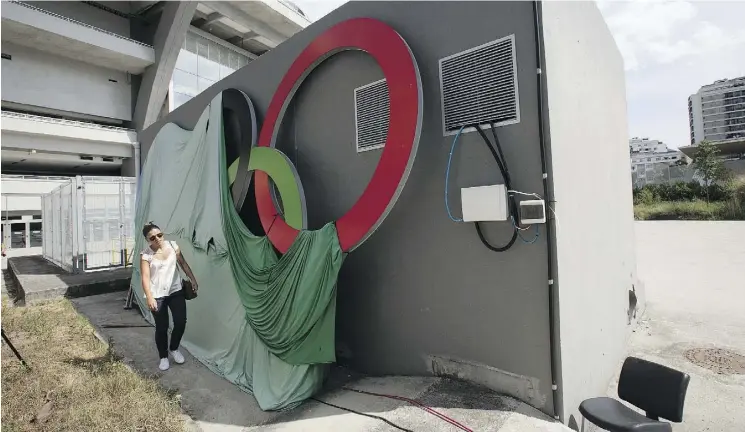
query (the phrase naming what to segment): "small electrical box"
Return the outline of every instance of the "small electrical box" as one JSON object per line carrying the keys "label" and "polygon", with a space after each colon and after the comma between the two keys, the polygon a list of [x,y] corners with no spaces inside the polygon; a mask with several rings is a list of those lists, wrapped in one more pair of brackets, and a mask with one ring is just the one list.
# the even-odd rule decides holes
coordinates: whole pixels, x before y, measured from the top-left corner
{"label": "small electrical box", "polygon": [[519,203],[520,213],[520,225],[540,224],[546,222],[545,204],[544,200],[536,199],[538,200],[524,200]]}
{"label": "small electrical box", "polygon": [[481,186],[461,189],[461,194],[463,221],[468,222],[495,221],[507,221],[509,214],[508,210],[507,191],[505,185],[492,185],[488,186]]}

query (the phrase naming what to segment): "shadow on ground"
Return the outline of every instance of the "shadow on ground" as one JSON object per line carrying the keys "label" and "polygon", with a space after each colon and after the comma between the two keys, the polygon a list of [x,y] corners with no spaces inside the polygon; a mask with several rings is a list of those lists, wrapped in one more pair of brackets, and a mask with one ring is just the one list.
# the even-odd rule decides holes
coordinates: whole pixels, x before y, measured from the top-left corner
{"label": "shadow on ground", "polygon": [[[407,397],[432,408],[475,431],[569,431],[566,427],[557,423],[539,411],[516,400],[473,385],[453,380],[430,377],[366,377],[348,369],[336,366],[331,368],[323,392],[294,409],[283,412],[266,412],[261,410],[253,397],[208,369],[188,354],[185,365],[175,365],[167,372],[157,370],[158,356],[154,346],[152,327],[143,326],[145,322],[137,309],[123,310],[126,293],[112,293],[73,299],[76,309],[90,320],[103,339],[109,341],[112,353],[141,374],[157,377],[162,386],[181,393],[182,408],[195,421],[188,426],[194,431],[283,431],[388,431],[397,429],[379,418],[383,418],[404,430],[427,431],[454,431],[461,430],[421,408],[404,401],[359,393],[350,389]],[[81,367],[96,367],[98,360],[94,360],[78,362]],[[380,417],[372,418],[347,411],[352,410]]]}

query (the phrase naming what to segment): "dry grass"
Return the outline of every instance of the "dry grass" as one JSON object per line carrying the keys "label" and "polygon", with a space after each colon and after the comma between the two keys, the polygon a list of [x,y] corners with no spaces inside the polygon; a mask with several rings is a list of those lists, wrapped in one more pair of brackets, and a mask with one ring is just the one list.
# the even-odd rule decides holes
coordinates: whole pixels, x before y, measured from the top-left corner
{"label": "dry grass", "polygon": [[704,201],[697,200],[693,201],[669,201],[657,202],[650,204],[637,204],[634,208],[635,219],[640,220],[721,220],[726,206],[726,202],[714,202],[708,203]]}
{"label": "dry grass", "polygon": [[[3,298],[2,327],[31,369],[24,368],[4,342],[2,348],[2,430],[7,431],[179,431],[184,429],[179,403],[175,395],[167,393],[152,379],[142,377],[133,372],[115,357],[108,348],[93,335],[93,328],[86,319],[78,315],[69,301],[59,300],[21,308],[6,307],[7,299]],[[53,406],[51,414],[45,422],[31,422],[45,405],[48,392]]]}

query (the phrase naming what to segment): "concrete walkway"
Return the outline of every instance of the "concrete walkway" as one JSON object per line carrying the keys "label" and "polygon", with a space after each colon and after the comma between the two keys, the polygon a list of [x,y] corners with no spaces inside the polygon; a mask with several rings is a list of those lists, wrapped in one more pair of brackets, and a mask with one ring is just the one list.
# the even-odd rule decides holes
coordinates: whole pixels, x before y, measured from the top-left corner
{"label": "concrete walkway", "polygon": [[[683,354],[690,348],[723,348],[745,355],[745,222],[672,222],[636,222],[637,259],[639,276],[646,284],[647,312],[631,339],[630,354],[664,364],[689,373],[691,377],[684,413],[684,422],[673,426],[674,432],[717,432],[745,430],[745,374],[719,374],[689,362]],[[615,396],[616,390],[613,385],[609,393]]]}
{"label": "concrete walkway", "polygon": [[[343,388],[320,395],[317,399],[341,407],[382,417],[394,424],[407,430],[418,431],[458,431],[462,430],[423,410],[406,402],[345,390],[349,388],[408,397],[434,409],[474,431],[524,432],[530,431],[563,432],[571,430],[553,421],[538,411],[516,400],[461,382],[436,378],[408,377],[385,377],[381,378],[364,378],[352,382]],[[324,431],[396,431],[394,427],[378,419],[366,417],[315,401],[310,401],[296,410],[275,420],[269,425],[248,429],[252,431],[281,432]]]}
{"label": "concrete walkway", "polygon": [[70,273],[46,260],[40,254],[31,256],[21,256],[9,258],[7,271],[16,283],[17,295],[12,293],[17,304],[63,297],[75,297],[126,290],[128,289],[132,272],[132,268],[121,268],[74,274]]}
{"label": "concrete walkway", "polygon": [[532,431],[563,432],[570,430],[536,410],[514,399],[477,387],[448,379],[403,377],[365,378],[339,367],[333,369],[327,384],[328,390],[293,410],[282,413],[261,411],[253,397],[212,372],[188,355],[185,365],[175,365],[165,373],[157,370],[157,354],[154,348],[153,331],[136,310],[122,310],[126,293],[112,293],[72,299],[77,310],[91,321],[102,339],[110,341],[114,351],[138,372],[157,377],[166,388],[175,389],[180,393],[183,409],[193,420],[189,426],[193,431],[216,432],[253,431],[280,431],[284,432],[307,431],[331,432],[368,431],[394,431],[399,430],[381,420],[352,413],[328,404],[382,417],[406,430],[427,432],[460,430],[429,413],[406,402],[362,394],[341,387],[345,387],[401,396],[417,400],[477,431],[524,432]]}

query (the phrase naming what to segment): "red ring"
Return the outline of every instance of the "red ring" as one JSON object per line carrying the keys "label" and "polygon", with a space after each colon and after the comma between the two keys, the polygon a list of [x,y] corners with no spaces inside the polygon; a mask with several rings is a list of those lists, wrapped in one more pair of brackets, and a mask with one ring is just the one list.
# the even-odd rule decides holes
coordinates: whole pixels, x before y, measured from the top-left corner
{"label": "red ring", "polygon": [[[369,184],[350,210],[337,220],[336,225],[341,248],[346,252],[361,244],[381,222],[394,203],[407,176],[416,151],[421,125],[421,83],[414,57],[405,41],[395,30],[380,21],[368,18],[355,18],[337,24],[320,35],[307,46],[293,63],[280,83],[266,113],[257,146],[272,146],[283,112],[297,89],[308,74],[323,61],[338,52],[345,50],[363,50],[377,61],[387,81],[390,102],[389,127],[383,152]],[[273,245],[284,254],[291,246],[299,231],[291,227],[280,217],[276,217],[277,212],[271,195],[268,177],[265,172],[255,171],[255,193],[259,216],[263,227]]]}

